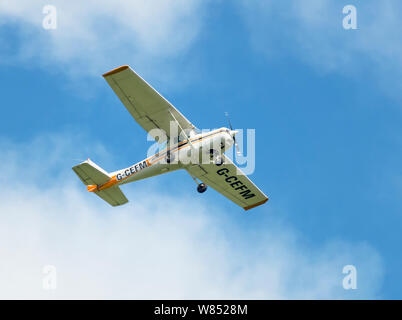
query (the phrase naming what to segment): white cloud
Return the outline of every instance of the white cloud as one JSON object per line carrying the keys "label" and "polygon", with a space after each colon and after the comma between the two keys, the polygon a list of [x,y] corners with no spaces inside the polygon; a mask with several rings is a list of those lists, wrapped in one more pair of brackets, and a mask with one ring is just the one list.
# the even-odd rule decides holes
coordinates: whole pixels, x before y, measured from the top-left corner
{"label": "white cloud", "polygon": [[[233,220],[233,214],[227,215],[215,204],[209,204],[200,198],[168,196],[150,191],[145,180],[141,185],[141,191],[136,184],[124,189],[131,201],[127,206],[112,208],[88,193],[71,171],[69,155],[85,149],[85,138],[60,135],[56,136],[43,136],[25,144],[16,144],[6,140],[1,142],[0,165],[2,190],[0,197],[0,298],[349,298],[372,298],[378,296],[383,275],[381,257],[369,245],[362,243],[345,243],[336,241],[313,247],[307,245],[295,231],[279,222],[277,218],[271,218],[252,232],[245,230]],[[358,291],[345,291],[342,287],[342,267],[347,264],[355,264],[358,271]],[[54,291],[42,290],[43,265],[56,265],[58,288]],[[96,149],[99,155],[106,153],[100,145]],[[271,204],[270,211],[278,211]]]}
{"label": "white cloud", "polygon": [[[240,1],[243,14],[251,34],[253,44],[256,49],[271,58],[284,55],[295,57],[312,66],[320,73],[332,72],[350,76],[356,79],[369,77],[386,92],[395,97],[400,97],[401,87],[399,79],[402,75],[402,3],[397,0],[373,1],[357,1],[342,2],[330,0],[311,0],[307,1],[299,0],[285,1],[259,0],[257,1]],[[348,4],[353,4],[357,9],[357,30],[345,30],[342,26],[343,17],[342,8]]]}
{"label": "white cloud", "polygon": [[[45,16],[42,12],[43,7],[50,2],[46,0],[37,1],[27,0],[14,1],[4,0],[0,2],[0,18],[3,24],[0,33],[1,42],[8,45],[2,49],[1,59],[3,63],[30,63],[35,66],[40,65],[51,70],[62,71],[74,76],[100,75],[111,68],[124,64],[130,64],[142,70],[150,70],[158,75],[159,79],[166,77],[165,73],[174,72],[167,67],[169,61],[185,53],[199,33],[204,7],[207,2],[199,0],[156,0],[152,1],[142,0],[127,1],[123,0],[112,1],[102,0],[76,1],[51,1],[57,10],[57,30],[43,30],[42,21]],[[10,29],[14,31],[10,36]]]}
{"label": "white cloud", "polygon": [[[190,48],[201,32],[210,1],[196,0],[161,0],[109,1],[105,0],[73,1],[52,1],[58,12],[58,30],[47,31],[42,28],[43,6],[50,3],[46,0],[22,0],[18,1],[4,0],[0,2],[0,40],[1,48],[0,59],[2,63],[17,64],[23,62],[28,66],[41,66],[51,72],[55,70],[68,74],[75,78],[90,75],[98,76],[111,68],[124,64],[131,64],[142,74],[172,86],[180,79],[182,83],[197,74],[198,62],[194,58],[187,64],[183,64],[181,59]],[[358,30],[346,30],[342,28],[343,6],[350,3],[328,0],[303,0],[281,1],[266,0],[246,1],[239,0],[239,7],[251,32],[252,42],[256,49],[271,57],[281,55],[295,56],[323,73],[330,72],[345,74],[356,78],[369,77],[390,95],[399,97],[401,90],[400,79],[402,75],[402,5],[399,0],[369,1],[351,1],[357,7]],[[178,62],[185,70],[177,71]]]}

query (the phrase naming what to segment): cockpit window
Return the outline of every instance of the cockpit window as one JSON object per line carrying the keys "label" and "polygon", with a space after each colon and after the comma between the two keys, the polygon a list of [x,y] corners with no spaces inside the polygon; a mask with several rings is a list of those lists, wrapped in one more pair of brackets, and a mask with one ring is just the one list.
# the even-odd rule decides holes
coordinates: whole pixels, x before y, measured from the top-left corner
{"label": "cockpit window", "polygon": [[163,142],[158,145],[159,151],[159,152],[162,151],[167,148],[168,141],[165,141]]}

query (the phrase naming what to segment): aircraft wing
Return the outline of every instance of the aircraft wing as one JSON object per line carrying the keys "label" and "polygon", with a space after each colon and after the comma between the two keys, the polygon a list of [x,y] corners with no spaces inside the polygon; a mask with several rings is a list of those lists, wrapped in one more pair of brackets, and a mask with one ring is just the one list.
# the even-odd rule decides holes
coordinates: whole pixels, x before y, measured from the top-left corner
{"label": "aircraft wing", "polygon": [[247,210],[263,204],[268,201],[268,197],[229,159],[223,154],[224,162],[220,167],[213,163],[207,164],[197,164],[187,167],[186,170],[192,175],[196,177],[238,205]]}
{"label": "aircraft wing", "polygon": [[[170,125],[170,121],[175,121],[183,130],[196,128],[190,121],[189,121],[168,101],[163,97],[144,80],[128,66],[122,66],[104,74],[103,76],[130,113],[139,124],[156,139],[158,136],[149,131],[156,128],[164,129],[169,139]],[[167,139],[159,139],[158,142],[162,142]]]}

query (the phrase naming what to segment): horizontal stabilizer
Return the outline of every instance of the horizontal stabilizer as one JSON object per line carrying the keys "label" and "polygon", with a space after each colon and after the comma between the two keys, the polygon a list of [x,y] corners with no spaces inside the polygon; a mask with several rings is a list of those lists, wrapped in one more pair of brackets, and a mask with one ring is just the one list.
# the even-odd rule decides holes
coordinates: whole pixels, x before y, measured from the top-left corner
{"label": "horizontal stabilizer", "polygon": [[107,172],[90,160],[89,159],[72,168],[77,175],[81,180],[87,187],[88,191],[93,192],[98,196],[113,206],[118,206],[127,203],[128,201],[124,194],[118,186],[114,186],[98,191],[97,188],[110,180],[110,176]]}
{"label": "horizontal stabilizer", "polygon": [[106,171],[101,168],[89,159],[72,168],[77,175],[85,185],[100,185],[106,183],[110,178]]}
{"label": "horizontal stabilizer", "polygon": [[111,205],[113,206],[117,206],[122,205],[128,202],[128,200],[118,186],[114,186],[107,189],[99,191],[95,191],[94,193],[107,202]]}

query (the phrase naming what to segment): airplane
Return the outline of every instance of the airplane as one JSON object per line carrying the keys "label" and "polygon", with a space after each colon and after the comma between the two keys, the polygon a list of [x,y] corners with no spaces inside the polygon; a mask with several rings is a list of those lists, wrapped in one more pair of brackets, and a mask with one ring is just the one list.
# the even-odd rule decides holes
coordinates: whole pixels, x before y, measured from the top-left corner
{"label": "airplane", "polygon": [[111,173],[107,172],[89,159],[71,168],[86,186],[88,191],[97,195],[112,206],[121,206],[129,201],[120,189],[121,185],[184,168],[191,176],[197,184],[197,191],[201,193],[206,192],[208,185],[239,206],[248,210],[268,202],[268,197],[223,153],[236,144],[235,136],[237,131],[233,129],[229,120],[230,128],[225,127],[207,132],[201,132],[168,101],[127,65],[123,65],[102,75],[132,116],[157,142],[159,146],[158,151],[151,156],[129,167]]}

